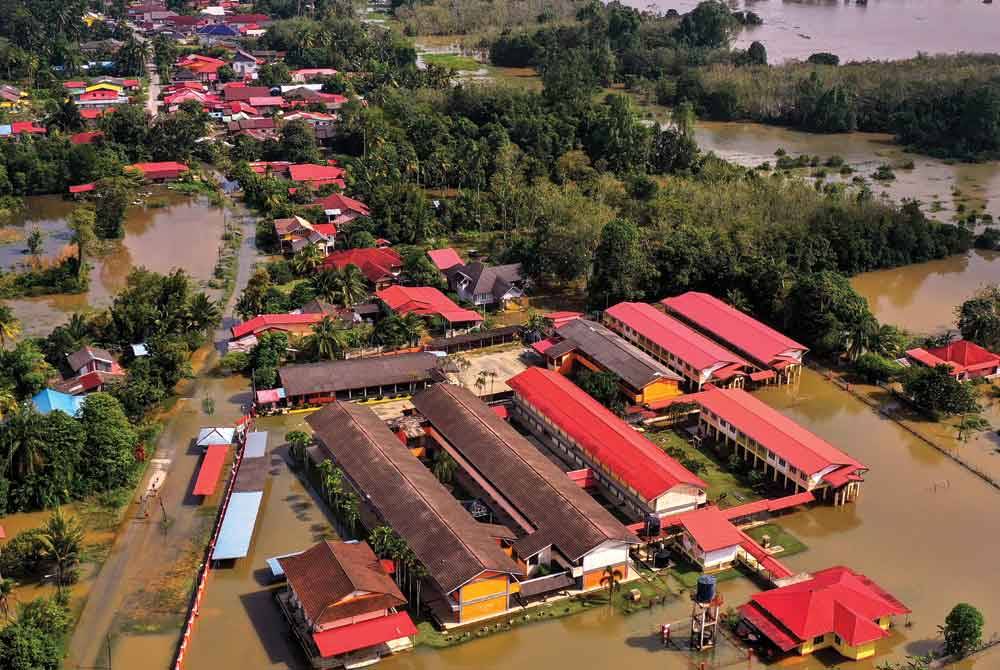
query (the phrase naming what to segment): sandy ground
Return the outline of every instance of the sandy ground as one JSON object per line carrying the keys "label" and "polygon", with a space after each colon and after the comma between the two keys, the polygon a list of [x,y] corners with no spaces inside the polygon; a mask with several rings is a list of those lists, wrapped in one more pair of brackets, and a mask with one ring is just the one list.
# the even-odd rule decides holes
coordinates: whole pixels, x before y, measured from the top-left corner
{"label": "sandy ground", "polygon": [[[455,381],[465,386],[474,393],[481,396],[491,395],[511,391],[506,381],[523,371],[534,363],[534,356],[530,349],[517,344],[512,346],[507,346],[482,353],[469,352],[461,355],[470,365],[467,369],[453,376]],[[477,384],[480,374],[484,374],[482,383]]]}

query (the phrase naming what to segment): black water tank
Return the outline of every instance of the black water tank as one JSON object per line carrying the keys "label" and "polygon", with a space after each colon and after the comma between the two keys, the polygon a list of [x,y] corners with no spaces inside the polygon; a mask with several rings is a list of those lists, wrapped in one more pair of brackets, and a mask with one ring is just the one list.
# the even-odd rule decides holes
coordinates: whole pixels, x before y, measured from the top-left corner
{"label": "black water tank", "polygon": [[654,514],[647,514],[646,521],[646,535],[649,537],[654,537],[660,534],[661,527],[661,522],[660,517]]}
{"label": "black water tank", "polygon": [[716,590],[716,578],[711,575],[703,575],[698,578],[695,598],[696,602],[704,604],[710,603],[715,598]]}

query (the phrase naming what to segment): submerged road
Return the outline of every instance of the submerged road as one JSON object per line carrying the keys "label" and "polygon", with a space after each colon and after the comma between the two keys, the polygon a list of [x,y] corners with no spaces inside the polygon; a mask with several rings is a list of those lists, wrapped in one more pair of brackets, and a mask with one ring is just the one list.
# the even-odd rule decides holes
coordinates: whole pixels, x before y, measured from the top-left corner
{"label": "submerged road", "polygon": [[[116,638],[124,624],[149,616],[161,620],[174,614],[136,606],[136,602],[148,599],[141,596],[159,588],[201,535],[206,523],[213,518],[201,512],[201,501],[188,493],[200,456],[189,448],[199,426],[212,424],[230,425],[242,415],[242,407],[250,398],[242,380],[224,380],[212,376],[218,339],[225,337],[233,322],[232,308],[250,277],[257,254],[254,237],[256,220],[238,203],[228,216],[240,217],[243,233],[234,292],[223,309],[224,317],[211,342],[194,354],[197,377],[180,383],[178,404],[169,414],[144,480],[139,487],[110,553],[95,580],[70,642],[65,668],[108,667],[108,637]],[[212,398],[215,403],[213,416],[206,416],[198,404],[202,398]],[[144,494],[152,491],[156,493],[144,506],[137,503]],[[166,510],[169,523],[164,526],[162,509]],[[184,583],[188,576],[182,575],[179,580]]]}

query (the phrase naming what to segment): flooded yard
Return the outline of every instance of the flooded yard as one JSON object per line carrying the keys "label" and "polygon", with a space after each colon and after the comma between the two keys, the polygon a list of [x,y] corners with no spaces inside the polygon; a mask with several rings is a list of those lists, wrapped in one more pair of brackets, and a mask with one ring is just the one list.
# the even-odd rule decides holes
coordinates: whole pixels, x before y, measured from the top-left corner
{"label": "flooded yard", "polygon": [[[43,335],[66,320],[71,313],[109,305],[114,294],[122,288],[131,269],[141,266],[164,274],[180,266],[198,281],[211,279],[224,226],[224,210],[210,205],[206,198],[181,195],[160,187],[152,187],[153,195],[145,205],[129,207],[127,214],[125,239],[111,245],[110,251],[101,257],[91,259],[90,288],[86,294],[41,296],[7,301],[22,322],[27,335]],[[23,229],[25,234],[36,226],[45,236],[43,256],[58,257],[71,242],[65,219],[77,204],[57,196],[33,196],[25,199],[26,208],[19,222],[4,229]],[[0,266],[7,268],[28,261],[23,240],[0,245]]]}

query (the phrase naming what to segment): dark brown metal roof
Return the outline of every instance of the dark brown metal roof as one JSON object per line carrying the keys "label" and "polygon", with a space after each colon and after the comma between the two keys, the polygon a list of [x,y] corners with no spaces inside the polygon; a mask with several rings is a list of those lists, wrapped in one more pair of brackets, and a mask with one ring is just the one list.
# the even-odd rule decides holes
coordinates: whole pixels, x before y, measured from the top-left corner
{"label": "dark brown metal roof", "polygon": [[322,445],[381,518],[406,542],[443,593],[449,593],[486,571],[514,574],[523,573],[502,550],[487,529],[473,519],[427,469],[368,407],[334,402],[308,417],[307,421]]}
{"label": "dark brown metal roof", "polygon": [[635,536],[575,483],[534,446],[466,388],[442,383],[418,393],[412,400],[416,408],[483,478],[534,527],[535,531],[518,542],[535,549],[529,555],[551,543],[569,560],[575,561],[607,541],[637,542]]}
{"label": "dark brown metal roof", "polygon": [[516,325],[487,330],[480,330],[457,336],[444,338],[436,338],[429,341],[425,344],[425,349],[432,350],[482,341],[488,340],[491,338],[511,336],[519,336],[523,330],[522,326]]}
{"label": "dark brown metal roof", "polygon": [[109,363],[114,363],[115,358],[107,351],[98,347],[84,346],[83,348],[73,353],[68,356],[68,363],[71,369],[75,371],[78,370],[93,360],[97,360]]}
{"label": "dark brown metal roof", "polygon": [[617,376],[634,389],[640,390],[648,385],[661,379],[682,380],[680,376],[650,356],[600,324],[584,319],[574,319],[561,327],[556,331],[559,336],[576,344],[576,348],[604,368]]}
{"label": "dark brown metal roof", "polygon": [[420,352],[388,356],[284,366],[279,369],[279,377],[288,397],[319,393],[333,393],[353,389],[437,380],[438,357],[431,353]]}
{"label": "dark brown metal roof", "polygon": [[[324,541],[297,555],[277,559],[297,596],[306,615],[315,625],[404,605],[407,600],[386,572],[368,544]],[[348,598],[360,592],[360,597]]]}

